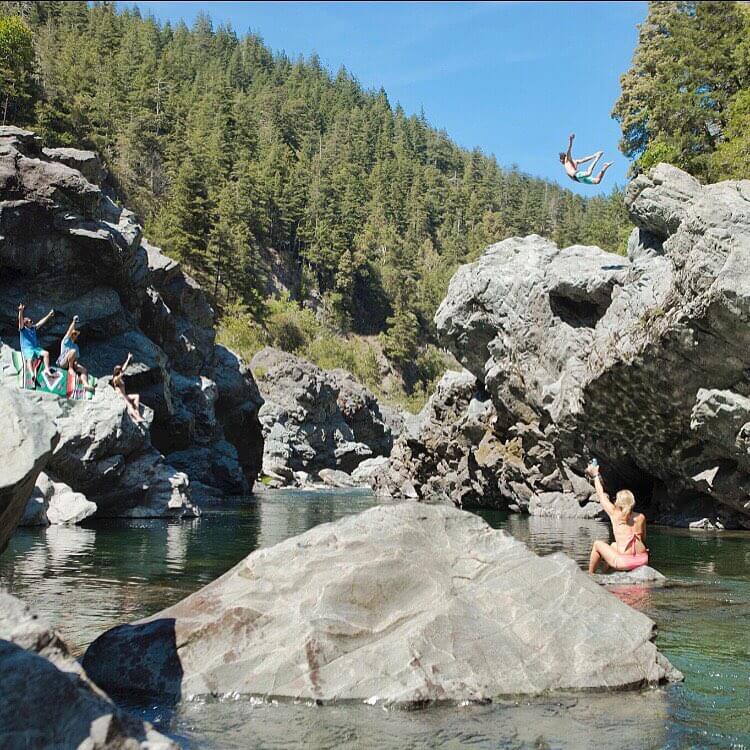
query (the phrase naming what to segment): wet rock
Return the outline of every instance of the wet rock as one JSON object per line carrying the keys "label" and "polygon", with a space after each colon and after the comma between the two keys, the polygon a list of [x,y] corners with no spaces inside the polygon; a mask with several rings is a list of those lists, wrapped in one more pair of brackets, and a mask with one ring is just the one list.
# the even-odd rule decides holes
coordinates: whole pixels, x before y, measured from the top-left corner
{"label": "wet rock", "polygon": [[93,683],[58,634],[29,610],[23,602],[0,591],[0,683],[3,687],[3,698],[0,702],[0,746],[9,750],[32,748],[55,748],[59,750],[178,750],[173,742],[153,729],[151,725],[119,709],[102,690]]}
{"label": "wet rock", "polygon": [[662,586],[666,585],[667,581],[666,577],[662,574],[649,566],[645,565],[630,571],[615,571],[604,574],[595,574],[593,577],[596,582],[605,586],[624,585],[635,585],[646,584],[650,586]]}
{"label": "wet rock", "polygon": [[47,464],[59,437],[55,421],[46,419],[35,407],[33,400],[28,399],[23,395],[0,386],[0,459],[2,466],[0,473],[0,553],[4,550],[17,525],[22,518],[38,477]]}
{"label": "wet rock", "polygon": [[203,694],[249,694],[325,701],[346,700],[415,704],[431,701],[482,701],[515,694],[536,694],[557,690],[617,689],[652,684],[680,677],[653,645],[654,622],[604,591],[562,553],[539,557],[504,532],[494,531],[477,516],[446,507],[404,503],[373,508],[251,554],[223,576],[181,602],[145,620],[112,629],[96,640],[87,651],[82,664],[98,683],[108,689],[139,690],[178,698]]}

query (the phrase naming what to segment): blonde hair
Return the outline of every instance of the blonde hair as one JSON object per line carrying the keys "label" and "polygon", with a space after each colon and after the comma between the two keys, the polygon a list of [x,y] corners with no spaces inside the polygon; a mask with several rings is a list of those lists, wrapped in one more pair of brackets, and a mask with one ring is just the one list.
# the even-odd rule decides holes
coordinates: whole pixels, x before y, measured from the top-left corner
{"label": "blonde hair", "polygon": [[633,493],[628,490],[621,490],[616,495],[615,506],[624,512],[629,516],[632,511],[635,504],[635,499]]}

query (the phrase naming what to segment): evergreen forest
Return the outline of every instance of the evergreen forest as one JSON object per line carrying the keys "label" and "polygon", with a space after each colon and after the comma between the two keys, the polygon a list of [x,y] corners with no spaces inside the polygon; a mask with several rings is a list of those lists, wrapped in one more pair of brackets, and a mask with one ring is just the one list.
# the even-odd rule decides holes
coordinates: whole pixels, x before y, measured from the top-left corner
{"label": "evergreen forest", "polygon": [[[112,2],[3,2],[0,20],[0,75],[3,81],[3,122],[35,129],[48,145],[90,148],[100,153],[110,173],[111,188],[144,222],[147,236],[181,261],[211,295],[226,338],[246,354],[268,342],[303,354],[327,366],[343,364],[374,386],[382,379],[384,359],[408,393],[422,393],[445,366],[435,345],[431,319],[457,266],[478,256],[487,245],[511,236],[538,233],[564,246],[580,242],[623,253],[629,228],[620,189],[589,199],[500,163],[494,157],[457,146],[446,133],[431,126],[423,113],[409,115],[382,90],[365,90],[345,68],[333,74],[316,57],[295,59],[271,51],[257,34],[240,35],[202,15],[193,26],[161,24],[133,9],[118,9]],[[645,129],[631,113],[618,115],[633,132]],[[667,141],[660,137],[646,148],[646,160]],[[724,107],[725,128],[733,127]],[[643,145],[635,138],[631,154]]]}

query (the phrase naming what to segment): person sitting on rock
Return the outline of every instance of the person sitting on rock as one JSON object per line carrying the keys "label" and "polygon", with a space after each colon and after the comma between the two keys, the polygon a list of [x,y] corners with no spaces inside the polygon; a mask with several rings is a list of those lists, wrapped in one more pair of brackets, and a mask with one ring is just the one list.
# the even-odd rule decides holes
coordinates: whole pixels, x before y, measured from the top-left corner
{"label": "person sitting on rock", "polygon": [[128,412],[135,423],[140,424],[145,421],[140,414],[140,402],[138,394],[128,394],[125,387],[124,380],[124,373],[132,360],[132,353],[128,353],[127,357],[123,365],[116,365],[113,370],[111,385],[126,402]]}
{"label": "person sitting on rock", "polygon": [[79,361],[80,351],[77,342],[80,332],[77,328],[79,320],[78,316],[74,316],[65,335],[61,341],[60,354],[56,362],[58,367],[72,371],[80,376],[82,385],[85,389],[92,390],[88,380],[88,371]]}
{"label": "person sitting on rock", "polygon": [[[579,159],[574,159],[571,152],[575,134],[570,134],[567,152],[560,152],[559,156],[567,175],[573,180],[582,184],[595,185],[599,184],[607,170],[612,164],[612,162],[604,163],[598,175],[592,176],[597,163],[603,154],[603,151],[599,151],[589,156]],[[579,170],[579,166],[588,162],[592,162],[587,170]]]}
{"label": "person sitting on rock", "polygon": [[50,363],[49,352],[41,348],[38,343],[37,334],[37,330],[46,324],[54,315],[54,310],[50,310],[46,315],[34,324],[31,318],[25,316],[25,305],[21,302],[18,307],[18,326],[21,351],[25,362],[28,366],[32,374],[34,370],[33,363],[35,359],[42,359],[45,369],[49,369]]}
{"label": "person sitting on rock", "polygon": [[615,540],[611,545],[599,539],[594,544],[590,556],[589,573],[595,573],[602,560],[605,565],[619,571],[628,571],[648,564],[648,551],[644,543],[646,532],[646,520],[643,514],[633,513],[635,502],[633,494],[628,490],[622,490],[617,493],[614,504],[604,490],[598,467],[593,461],[585,472],[594,479],[597,498],[610,519]]}

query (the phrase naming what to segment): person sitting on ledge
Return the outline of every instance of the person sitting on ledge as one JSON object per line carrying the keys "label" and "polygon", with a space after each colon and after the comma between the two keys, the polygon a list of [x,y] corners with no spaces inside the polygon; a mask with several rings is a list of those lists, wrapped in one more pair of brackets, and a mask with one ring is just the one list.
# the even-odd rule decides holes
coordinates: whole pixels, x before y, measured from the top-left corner
{"label": "person sitting on ledge", "polygon": [[25,305],[21,302],[18,307],[18,326],[21,351],[25,362],[33,372],[33,361],[36,359],[42,359],[45,369],[49,369],[50,363],[49,353],[38,345],[37,330],[46,324],[54,315],[54,310],[51,310],[35,324],[32,322],[31,318],[25,316]]}
{"label": "person sitting on ledge", "polygon": [[593,460],[585,472],[594,479],[597,499],[611,520],[615,541],[610,544],[598,539],[594,544],[590,556],[589,573],[594,574],[601,562],[605,562],[605,573],[609,567],[619,571],[628,571],[648,564],[648,551],[644,543],[646,532],[646,520],[643,514],[633,512],[635,498],[630,490],[622,490],[617,493],[614,504],[604,490],[598,466]]}
{"label": "person sitting on ledge", "polygon": [[140,403],[138,394],[128,394],[125,387],[124,380],[124,373],[132,359],[132,353],[128,353],[127,357],[123,365],[116,365],[113,370],[111,385],[126,402],[128,412],[135,423],[140,424],[145,421],[141,416],[139,411]]}
{"label": "person sitting on ledge", "polygon": [[93,390],[89,384],[87,369],[80,364],[79,359],[80,351],[76,342],[81,332],[76,328],[79,321],[78,316],[74,316],[65,335],[61,341],[60,354],[56,362],[57,366],[63,369],[71,370],[80,376],[83,387],[89,390]]}

